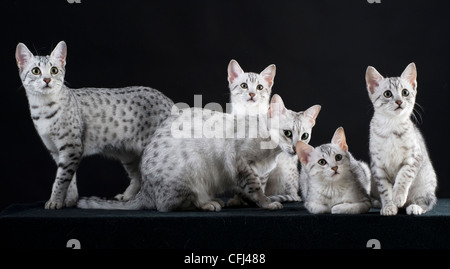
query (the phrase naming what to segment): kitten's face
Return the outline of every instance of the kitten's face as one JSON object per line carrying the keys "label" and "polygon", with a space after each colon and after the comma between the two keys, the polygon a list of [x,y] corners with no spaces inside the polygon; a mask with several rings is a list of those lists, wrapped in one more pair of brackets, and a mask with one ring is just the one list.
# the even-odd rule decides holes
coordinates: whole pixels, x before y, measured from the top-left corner
{"label": "kitten's face", "polygon": [[19,43],[16,49],[16,58],[20,77],[25,88],[29,93],[36,94],[50,94],[60,89],[64,82],[65,68],[66,46],[62,40],[57,46],[50,56],[34,56],[23,43]]}
{"label": "kitten's face", "polygon": [[375,111],[380,112],[389,117],[399,117],[401,118],[410,116],[414,108],[417,91],[417,84],[416,80],[417,74],[415,65],[412,62],[405,70],[400,77],[388,78],[384,78],[372,67],[368,67],[366,74],[366,80],[369,96],[374,106]]}
{"label": "kitten's face", "polygon": [[350,169],[350,161],[344,132],[342,126],[336,130],[331,142],[331,143],[322,145],[315,148],[302,142],[297,142],[297,153],[301,162],[304,166],[305,170],[311,177],[327,181],[335,181],[339,180],[343,177],[345,177]]}
{"label": "kitten's face", "polygon": [[[259,74],[249,72],[248,74],[244,72],[235,60],[231,60],[228,67],[228,78],[231,95],[231,102],[233,105],[233,112],[244,113],[244,112],[251,113],[267,113],[271,93],[271,89],[273,85],[276,67],[272,64]],[[256,111],[259,109],[264,111]]]}
{"label": "kitten's face", "polygon": [[[309,143],[311,136],[311,132],[321,107],[318,105],[313,106],[304,112],[296,112],[286,109],[281,99],[278,95],[273,95],[270,106],[269,115],[271,119],[271,136],[278,144],[283,151],[291,155],[296,155],[296,145],[298,141],[302,141],[306,143]],[[277,121],[278,127],[272,125],[273,121]]]}
{"label": "kitten's face", "polygon": [[310,160],[305,168],[309,171],[310,175],[315,177],[319,177],[323,179],[332,181],[339,180],[343,176],[345,176],[346,171],[348,171],[350,167],[350,163],[349,158],[347,153],[341,149],[338,145],[330,144],[326,144],[313,149],[315,150],[311,153]]}

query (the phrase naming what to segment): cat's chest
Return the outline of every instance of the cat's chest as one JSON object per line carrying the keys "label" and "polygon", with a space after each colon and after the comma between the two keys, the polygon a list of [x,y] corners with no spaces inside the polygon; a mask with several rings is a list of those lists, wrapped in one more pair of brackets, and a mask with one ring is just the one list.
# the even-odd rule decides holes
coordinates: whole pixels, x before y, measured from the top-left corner
{"label": "cat's chest", "polygon": [[316,186],[316,191],[320,197],[324,204],[334,205],[335,204],[340,202],[346,195],[346,188],[345,184],[335,183],[329,183],[325,184],[321,184],[320,186]]}
{"label": "cat's chest", "polygon": [[33,122],[36,129],[40,135],[46,135],[50,134],[53,128],[52,128],[61,116],[62,109],[59,103],[52,101],[47,102],[36,102],[30,103],[30,111]]}
{"label": "cat's chest", "polygon": [[417,148],[417,139],[413,127],[394,130],[388,130],[384,136],[377,133],[377,130],[372,130],[373,136],[371,140],[371,153],[375,156],[374,160],[390,174],[395,175],[400,167],[402,166],[407,158],[414,155]]}

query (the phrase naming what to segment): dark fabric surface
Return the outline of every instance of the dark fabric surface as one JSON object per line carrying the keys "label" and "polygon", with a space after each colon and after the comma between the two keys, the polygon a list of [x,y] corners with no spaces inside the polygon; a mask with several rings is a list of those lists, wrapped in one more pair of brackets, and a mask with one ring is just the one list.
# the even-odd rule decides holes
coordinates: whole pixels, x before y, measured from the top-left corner
{"label": "dark fabric surface", "polygon": [[372,209],[369,213],[358,215],[314,215],[307,212],[302,203],[294,203],[284,204],[283,210],[269,211],[257,208],[225,208],[220,212],[173,212],[165,213],[150,211],[85,210],[70,208],[54,211],[44,210],[44,202],[12,205],[0,213],[0,236],[3,248],[66,248],[66,244],[69,239],[79,239],[82,248],[150,248],[173,249],[287,249],[310,248],[365,248],[369,239],[379,239],[382,248],[450,248],[450,199],[440,199],[434,210],[421,216],[408,216],[404,211],[400,211],[399,215],[391,217],[379,216],[379,209]]}

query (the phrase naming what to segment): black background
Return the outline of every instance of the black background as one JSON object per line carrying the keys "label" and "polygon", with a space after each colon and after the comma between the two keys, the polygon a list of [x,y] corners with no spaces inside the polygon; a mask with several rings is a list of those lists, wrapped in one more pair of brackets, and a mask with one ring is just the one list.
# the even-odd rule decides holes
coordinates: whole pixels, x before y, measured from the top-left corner
{"label": "black background", "polygon": [[[229,99],[226,67],[231,59],[236,59],[245,71],[259,72],[272,63],[278,65],[273,92],[282,96],[288,108],[299,111],[316,104],[323,105],[310,143],[315,146],[329,142],[336,128],[344,126],[350,151],[358,158],[368,161],[369,124],[373,111],[365,86],[365,71],[368,65],[374,66],[383,76],[399,76],[409,62],[415,62],[418,69],[418,92],[417,102],[424,108],[416,107],[423,118],[418,124],[424,135],[438,176],[438,198],[450,198],[448,123],[450,39],[450,21],[448,1],[381,0],[381,4],[370,4],[365,0],[273,1],[98,1],[82,0],[80,4],[70,4],[66,1],[1,1],[2,38],[0,43],[2,84],[0,92],[1,144],[0,209],[13,203],[48,200],[57,168],[34,129],[29,113],[28,103],[18,75],[14,54],[17,42],[24,42],[34,54],[48,55],[60,40],[65,40],[68,45],[67,71],[65,79],[70,87],[118,87],[134,85],[144,85],[159,89],[176,102],[184,102],[194,106],[194,95],[201,93],[204,105],[216,101],[224,107]],[[84,159],[77,173],[80,196],[96,195],[110,197],[124,190],[128,184],[125,172],[118,162],[97,156]]]}

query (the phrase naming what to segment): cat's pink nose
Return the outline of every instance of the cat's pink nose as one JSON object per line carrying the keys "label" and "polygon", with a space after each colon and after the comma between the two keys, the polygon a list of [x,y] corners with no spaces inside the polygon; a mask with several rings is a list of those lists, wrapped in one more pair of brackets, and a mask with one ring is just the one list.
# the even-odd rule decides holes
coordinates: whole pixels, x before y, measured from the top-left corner
{"label": "cat's pink nose", "polygon": [[338,168],[338,166],[334,166],[333,168],[332,166],[332,170],[336,172],[337,172]]}
{"label": "cat's pink nose", "polygon": [[399,106],[402,105],[403,102],[401,100],[397,100],[396,102]]}
{"label": "cat's pink nose", "polygon": [[45,78],[43,79],[46,84],[49,84],[51,80],[50,78]]}
{"label": "cat's pink nose", "polygon": [[255,95],[255,93],[249,93],[249,94],[252,99]]}

